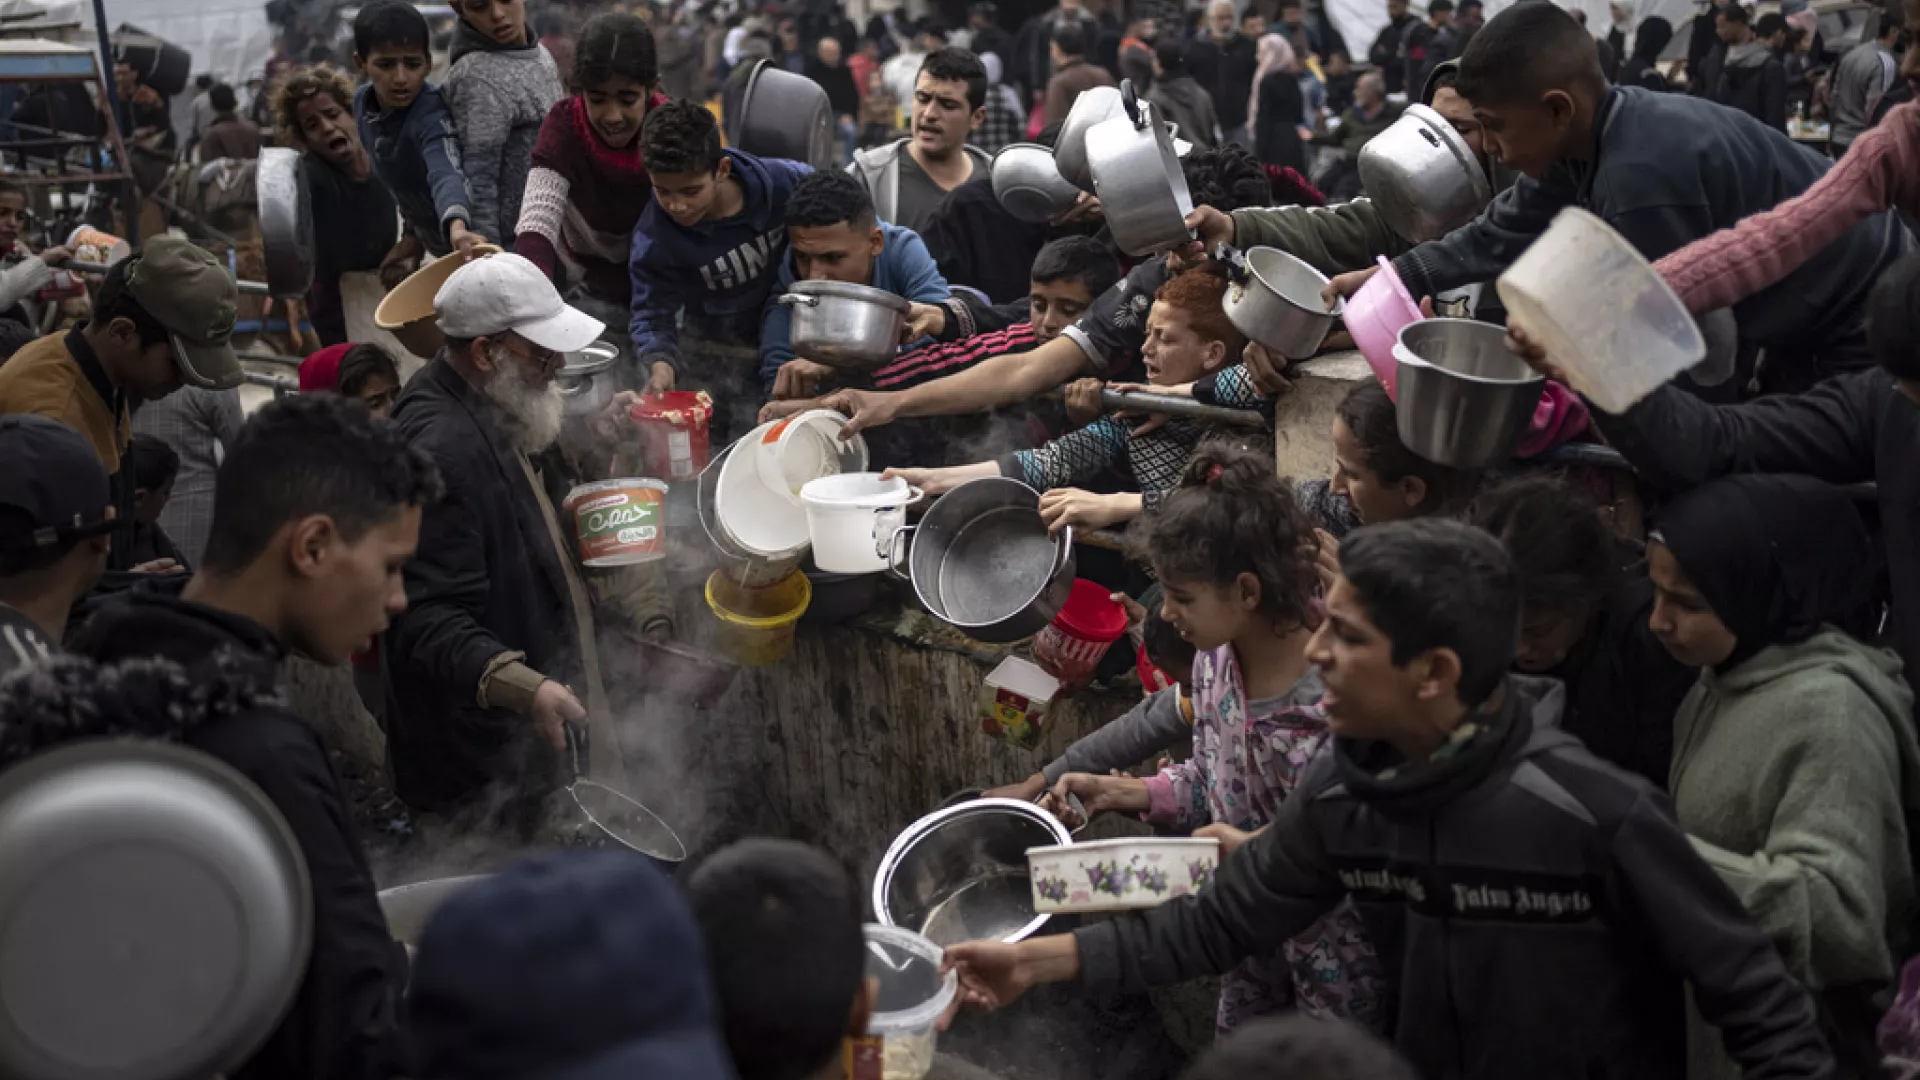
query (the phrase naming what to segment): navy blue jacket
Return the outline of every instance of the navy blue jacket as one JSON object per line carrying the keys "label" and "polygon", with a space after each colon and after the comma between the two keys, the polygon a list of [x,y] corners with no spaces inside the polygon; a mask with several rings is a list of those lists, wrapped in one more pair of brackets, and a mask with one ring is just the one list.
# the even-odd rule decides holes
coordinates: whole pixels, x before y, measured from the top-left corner
{"label": "navy blue jacket", "polygon": [[785,204],[798,180],[812,171],[808,165],[783,159],[765,158],[730,149],[723,151],[732,162],[731,175],[741,183],[746,198],[740,214],[718,221],[682,227],[654,201],[643,210],[633,234],[631,251],[632,307],[631,334],[642,371],[652,362],[663,360],[678,367],[680,359],[676,318],[684,306],[692,322],[715,328],[735,344],[748,345],[758,342],[761,315],[787,251]]}
{"label": "navy blue jacket", "polygon": [[[452,249],[447,230],[455,219],[471,224],[467,181],[462,170],[453,120],[438,86],[426,84],[414,102],[404,109],[380,111],[370,85],[364,85],[355,93],[354,110],[361,140],[371,156],[374,172],[392,193],[406,223],[434,255],[444,255]],[[498,244],[500,237],[487,237]]]}

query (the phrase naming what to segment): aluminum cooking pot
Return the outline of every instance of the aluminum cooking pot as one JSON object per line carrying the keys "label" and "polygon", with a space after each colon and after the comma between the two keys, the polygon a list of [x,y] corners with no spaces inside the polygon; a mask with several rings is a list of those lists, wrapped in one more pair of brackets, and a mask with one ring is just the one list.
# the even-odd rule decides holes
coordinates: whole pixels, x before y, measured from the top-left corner
{"label": "aluminum cooking pot", "polygon": [[1429,460],[1460,468],[1481,468],[1507,459],[1530,424],[1544,388],[1544,379],[1504,347],[1505,330],[1499,325],[1464,319],[1425,319],[1402,329],[1396,349],[1396,415],[1398,434],[1408,449]]}
{"label": "aluminum cooking pot", "polygon": [[911,824],[894,839],[875,873],[871,900],[879,923],[910,929],[943,946],[981,938],[1017,942],[1037,932],[1051,916],[1034,913],[1025,852],[1030,847],[1072,844],[1067,827],[1038,806],[1015,799],[995,798],[966,801],[934,811]]}
{"label": "aluminum cooking pot", "polygon": [[1082,192],[1059,173],[1053,153],[1043,145],[1031,143],[1014,143],[1002,148],[994,157],[991,169],[991,181],[996,198],[1008,212],[1026,222],[1044,223],[1072,208]]}
{"label": "aluminum cooking pot", "polygon": [[1117,87],[1103,86],[1084,90],[1078,95],[1055,140],[1054,153],[1056,167],[1060,175],[1081,190],[1093,194],[1095,187],[1087,156],[1087,136],[1094,126],[1111,118],[1124,115],[1120,91]]}
{"label": "aluminum cooking pot", "polygon": [[1358,168],[1364,190],[1377,207],[1382,218],[1394,232],[1417,243],[1436,239],[1475,218],[1495,194],[1483,168],[1466,143],[1445,119],[1427,105],[1410,105],[1399,119],[1364,145],[1358,155]]}
{"label": "aluminum cooking pot", "polygon": [[1116,244],[1130,255],[1143,256],[1165,251],[1193,238],[1184,221],[1194,207],[1178,154],[1165,125],[1157,121],[1153,107],[1135,97],[1130,81],[1121,82],[1123,115],[1102,121],[1087,134],[1087,155],[1105,220]]}
{"label": "aluminum cooking pot", "polygon": [[564,400],[567,414],[576,417],[590,417],[598,414],[611,404],[617,392],[613,367],[619,355],[618,346],[604,341],[597,341],[589,344],[578,352],[569,354],[565,364],[555,376],[555,386]]}
{"label": "aluminum cooking pot", "polygon": [[789,343],[796,355],[845,372],[865,373],[891,360],[899,347],[910,308],[907,300],[884,290],[862,285],[828,281],[802,281],[791,284],[790,292],[777,298],[777,303],[792,309]]}
{"label": "aluminum cooking pot", "polygon": [[1317,352],[1337,318],[1344,313],[1344,300],[1337,299],[1331,311],[1325,308],[1321,296],[1328,279],[1302,260],[1273,247],[1256,247],[1241,253],[1222,243],[1217,250],[1217,257],[1228,264],[1231,283],[1222,305],[1232,324],[1249,338],[1292,360],[1307,359]]}
{"label": "aluminum cooking pot", "polygon": [[[1023,483],[1001,476],[965,481],[934,502],[916,526],[905,526],[895,532],[889,556],[889,570],[910,581],[918,599],[930,612],[976,640],[992,643],[1012,642],[1033,635],[1051,623],[1070,593],[1075,570],[1071,527],[1050,537],[1038,514],[1038,493]],[[911,542],[905,556],[906,572],[902,573],[902,549]]]}
{"label": "aluminum cooking pot", "polygon": [[276,806],[241,773],[205,753],[154,740],[88,739],[43,752],[0,775],[0,972],[0,1075],[15,1080],[123,1080],[130,1077],[201,1077],[230,1072],[254,1053],[293,1001],[311,952],[313,888],[297,841]]}
{"label": "aluminum cooking pot", "polygon": [[747,77],[738,108],[726,110],[730,120],[727,126],[728,145],[761,157],[775,157],[806,162],[817,171],[838,167],[833,151],[834,124],[831,106],[824,90],[812,80],[781,68],[766,59],[759,59]]}
{"label": "aluminum cooking pot", "polygon": [[303,297],[311,287],[314,271],[315,240],[311,209],[299,152],[286,148],[262,148],[256,170],[256,195],[269,293],[279,297]]}

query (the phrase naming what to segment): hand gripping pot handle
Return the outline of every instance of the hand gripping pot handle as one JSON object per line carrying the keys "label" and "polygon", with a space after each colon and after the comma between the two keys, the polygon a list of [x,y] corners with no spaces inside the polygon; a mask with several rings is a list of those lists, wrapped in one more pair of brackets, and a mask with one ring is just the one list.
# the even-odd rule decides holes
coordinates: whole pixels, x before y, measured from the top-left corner
{"label": "hand gripping pot handle", "polygon": [[783,294],[776,299],[776,303],[782,306],[790,306],[802,305],[811,307],[819,305],[819,297],[799,294]]}
{"label": "hand gripping pot handle", "polygon": [[1073,530],[1072,526],[1066,526],[1061,535],[1061,541],[1057,546],[1055,558],[1048,575],[1049,582],[1064,568],[1067,560],[1071,557],[1073,544]]}
{"label": "hand gripping pot handle", "polygon": [[886,558],[888,571],[893,575],[903,581],[911,581],[910,572],[902,569],[906,554],[907,542],[911,534],[915,532],[917,526],[901,526],[892,535],[887,542]]}
{"label": "hand gripping pot handle", "polygon": [[1246,285],[1251,278],[1244,252],[1227,242],[1223,241],[1215,246],[1214,259],[1225,268],[1230,284]]}
{"label": "hand gripping pot handle", "polygon": [[893,568],[893,538],[906,526],[895,522],[904,522],[907,506],[923,497],[925,492],[909,485],[906,500],[897,506],[882,507],[873,517],[872,534],[876,556],[888,560],[889,570]]}

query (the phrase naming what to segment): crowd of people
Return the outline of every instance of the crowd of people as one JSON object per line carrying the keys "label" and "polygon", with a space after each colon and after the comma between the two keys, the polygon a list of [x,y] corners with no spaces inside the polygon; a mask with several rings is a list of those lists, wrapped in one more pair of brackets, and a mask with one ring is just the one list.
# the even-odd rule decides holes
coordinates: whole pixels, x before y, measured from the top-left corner
{"label": "crowd of people", "polygon": [[[1635,21],[1621,4],[1603,37],[1553,3],[1521,2],[1487,17],[1479,0],[1398,1],[1362,56],[1302,0],[1111,7],[1065,1],[1015,28],[976,3],[966,27],[886,10],[858,29],[831,5],[529,12],[525,0],[457,0],[441,29],[411,2],[373,0],[356,10],[346,56],[277,71],[249,121],[232,87],[209,82],[187,141],[204,161],[256,155],[264,139],[301,151],[315,234],[311,318],[324,347],[301,364],[298,392],[246,415],[233,274],[220,259],[176,236],[151,237],[99,280],[85,322],[44,336],[22,331],[0,367],[0,769],[82,737],[141,736],[179,742],[231,765],[278,808],[304,856],[311,884],[313,932],[293,1006],[231,1078],[653,1076],[705,1080],[843,1076],[843,1041],[866,1033],[876,984],[864,976],[863,889],[826,853],[784,840],[730,838],[676,882],[631,853],[545,852],[493,874],[449,901],[412,948],[386,930],[373,873],[327,745],[283,688],[288,658],[345,667],[383,730],[393,789],[423,845],[481,836],[517,850],[549,846],[554,800],[586,730],[595,761],[645,753],[619,715],[601,643],[675,638],[673,584],[661,564],[583,565],[563,502],[633,460],[631,410],[655,394],[698,388],[710,396],[715,443],[814,407],[866,438],[874,468],[937,496],[975,478],[1010,476],[1032,487],[1054,532],[1126,527],[1126,554],[1084,552],[1080,571],[1125,599],[1147,665],[1163,676],[1136,705],[1025,778],[990,792],[1221,843],[1218,877],[1193,897],[1019,943],[967,942],[946,949],[959,1006],[1002,1009],[1045,983],[1078,982],[1093,992],[1221,976],[1217,1044],[1191,1078],[1829,1077],[1920,1069],[1920,745],[1906,668],[1920,661],[1920,0],[1873,11],[1861,42],[1830,64],[1808,19],[1712,0],[1693,21],[1686,58],[1669,63],[1664,19]],[[1508,325],[1508,347],[1554,381],[1513,461],[1485,471],[1422,458],[1388,389],[1368,378],[1339,401],[1325,431],[1290,433],[1286,359],[1249,340],[1226,313],[1232,282],[1217,245],[1274,247],[1328,278],[1327,299],[1355,294],[1386,264],[1416,297],[1493,323],[1506,321],[1491,282],[1568,206],[1595,213],[1652,262],[1689,311],[1732,326],[1725,362],[1704,363],[1617,415],[1583,400],[1527,325]],[[992,155],[1016,141],[1052,146],[1080,93],[1126,80],[1180,126],[1193,241],[1144,257],[1117,252],[1092,194],[1046,223],[1016,218],[994,197]],[[1473,219],[1435,240],[1400,235],[1359,187],[1364,145],[1412,100],[1453,126],[1496,192]],[[890,292],[907,306],[898,352],[863,375],[798,350],[778,297],[800,281],[843,282]],[[754,154],[724,136],[728,92],[763,62],[814,80],[832,103],[836,168]],[[432,259],[454,260],[432,303],[443,345],[417,371],[347,332],[345,277],[376,274],[389,289]],[[1150,391],[1279,418],[1280,435],[1326,436],[1330,477],[1277,474],[1272,438],[1187,419],[1107,413],[1102,390]],[[24,244],[34,197],[0,177],[0,307],[31,297],[71,252]],[[613,401],[589,417],[570,417],[556,380],[567,358],[600,340],[617,350]],[[125,130],[160,152],[177,144],[161,100],[120,71]],[[1788,117],[1829,117],[1836,162],[1787,136]],[[1566,464],[1548,452],[1602,441],[1633,470]]]}

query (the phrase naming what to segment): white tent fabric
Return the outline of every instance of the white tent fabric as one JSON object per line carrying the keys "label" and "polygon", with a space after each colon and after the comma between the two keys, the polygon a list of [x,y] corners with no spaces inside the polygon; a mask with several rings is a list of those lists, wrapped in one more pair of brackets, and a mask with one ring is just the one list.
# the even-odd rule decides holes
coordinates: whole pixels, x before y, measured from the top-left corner
{"label": "white tent fabric", "polygon": [[[1324,0],[1326,11],[1356,60],[1364,62],[1367,50],[1387,21],[1385,0]],[[1633,23],[1652,16],[1664,17],[1678,30],[1695,9],[1694,0],[1634,0]],[[1604,36],[1611,26],[1612,18],[1608,0],[1554,0],[1563,8],[1584,10],[1588,27],[1597,36]],[[1516,0],[1485,0],[1485,14],[1489,18],[1513,4]],[[1411,8],[1417,15],[1425,10],[1425,3],[1415,2]]]}
{"label": "white tent fabric", "polygon": [[[190,52],[193,74],[210,73],[217,79],[240,87],[250,75],[262,72],[271,53],[273,32],[266,18],[264,0],[107,0],[105,6],[109,32],[123,24],[135,25]],[[33,0],[29,3],[9,3],[0,3],[0,11],[13,7],[46,11],[47,21],[56,23],[77,22],[84,29],[73,39],[76,44],[94,45],[94,7],[91,0]]]}

